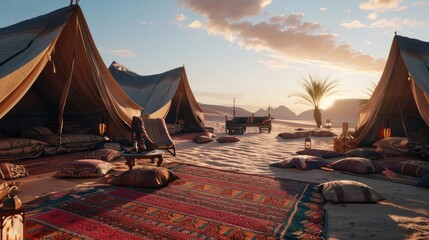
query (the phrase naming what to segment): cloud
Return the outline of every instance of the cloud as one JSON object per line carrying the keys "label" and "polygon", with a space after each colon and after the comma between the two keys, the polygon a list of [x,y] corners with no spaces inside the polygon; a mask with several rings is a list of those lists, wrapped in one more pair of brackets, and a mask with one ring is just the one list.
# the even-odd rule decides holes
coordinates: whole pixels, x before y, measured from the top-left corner
{"label": "cloud", "polygon": [[343,42],[338,42],[337,36],[331,33],[327,33],[323,26],[316,22],[312,22],[304,21],[304,13],[294,13],[289,15],[273,16],[269,20],[255,23],[254,22],[246,21],[246,17],[258,15],[270,1],[260,0],[251,1],[245,0],[238,0],[234,1],[226,0],[209,1],[199,0],[180,0],[181,4],[199,14],[207,17],[207,21],[203,25],[210,34],[219,35],[231,42],[237,42],[242,47],[253,51],[279,55],[290,61],[299,60],[314,64],[322,63],[337,68],[343,68],[361,71],[377,72],[383,69],[385,63],[385,59],[377,59],[368,54],[363,53],[354,49],[350,44]]}
{"label": "cloud", "polygon": [[132,58],[136,56],[134,52],[130,50],[126,49],[113,49],[109,50],[100,48],[98,50],[101,52],[103,52],[110,55],[117,56],[121,57]]}
{"label": "cloud", "polygon": [[357,20],[352,20],[354,21],[350,22],[341,23],[340,26],[350,29],[363,28],[365,27],[365,25],[359,21]]}
{"label": "cloud", "polygon": [[155,23],[151,22],[141,21],[137,22],[144,25],[155,25]]}
{"label": "cloud", "polygon": [[366,17],[371,20],[376,20],[378,17],[377,13],[373,12],[371,13]]}
{"label": "cloud", "polygon": [[360,4],[360,9],[365,10],[387,9],[393,9],[397,8],[402,0],[367,0],[367,1]]}
{"label": "cloud", "polygon": [[429,2],[419,1],[414,3],[411,5],[414,7],[420,7],[429,6]]}
{"label": "cloud", "polygon": [[320,7],[319,10],[323,12],[327,11],[328,9],[325,7]]}
{"label": "cloud", "polygon": [[288,65],[285,63],[280,61],[274,60],[259,60],[258,62],[264,65],[270,69],[274,70],[277,69],[284,69],[288,68]]}
{"label": "cloud", "polygon": [[189,28],[197,29],[202,27],[202,23],[200,21],[196,20],[186,26]]}
{"label": "cloud", "polygon": [[176,15],[176,20],[177,22],[181,22],[187,19],[187,17],[182,13],[180,13]]}

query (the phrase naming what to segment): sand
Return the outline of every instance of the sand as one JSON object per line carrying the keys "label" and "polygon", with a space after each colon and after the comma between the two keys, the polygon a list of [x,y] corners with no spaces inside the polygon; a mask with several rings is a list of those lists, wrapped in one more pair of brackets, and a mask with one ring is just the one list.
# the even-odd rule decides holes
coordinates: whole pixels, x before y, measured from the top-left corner
{"label": "sand", "polygon": [[[303,139],[285,140],[276,136],[281,132],[292,132],[299,127],[308,130],[313,130],[312,126],[299,124],[294,122],[274,122],[272,133],[258,133],[258,128],[249,128],[245,134],[236,136],[242,141],[235,143],[218,143],[198,144],[186,139],[174,139],[177,146],[177,157],[164,154],[164,164],[173,161],[226,170],[305,181],[320,183],[333,180],[345,179],[359,181],[370,186],[387,199],[377,204],[338,204],[326,203],[325,207],[328,213],[327,228],[327,239],[429,239],[429,189],[419,188],[413,186],[349,175],[338,172],[318,170],[305,171],[294,169],[286,169],[269,167],[270,163],[279,162],[303,148]],[[19,196],[24,203],[39,196],[81,185],[90,185],[96,183],[101,178],[87,179],[60,179],[52,177],[53,173],[42,174],[19,179],[21,191]],[[312,148],[333,150],[333,139],[329,137],[325,138],[312,138]],[[223,122],[210,121],[205,124],[215,128],[215,134],[219,137],[226,135]],[[114,162],[115,166],[114,174],[127,170],[123,158]],[[136,167],[150,164],[148,160],[141,160]],[[339,133],[340,129],[333,129],[334,132]]]}

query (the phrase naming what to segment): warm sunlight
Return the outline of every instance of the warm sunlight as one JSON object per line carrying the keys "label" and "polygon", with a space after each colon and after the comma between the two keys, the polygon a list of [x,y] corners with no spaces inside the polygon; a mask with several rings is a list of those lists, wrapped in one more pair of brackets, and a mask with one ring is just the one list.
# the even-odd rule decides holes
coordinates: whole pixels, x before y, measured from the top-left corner
{"label": "warm sunlight", "polygon": [[336,99],[336,98],[332,96],[329,96],[325,98],[322,102],[320,107],[325,110],[327,109],[333,105]]}

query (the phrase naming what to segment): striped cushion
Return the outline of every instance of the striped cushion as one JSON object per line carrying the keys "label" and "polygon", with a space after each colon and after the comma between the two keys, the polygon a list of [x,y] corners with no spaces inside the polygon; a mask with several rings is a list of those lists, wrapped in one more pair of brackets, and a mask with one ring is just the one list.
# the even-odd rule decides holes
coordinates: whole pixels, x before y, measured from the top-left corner
{"label": "striped cushion", "polygon": [[416,160],[413,160],[409,161],[404,161],[396,164],[388,168],[396,172],[412,175],[420,177],[429,174],[429,162],[427,162]]}
{"label": "striped cushion", "polygon": [[84,157],[84,158],[91,159],[97,159],[109,162],[110,161],[112,161],[118,158],[122,155],[120,151],[115,150],[111,149],[100,149],[93,151]]}
{"label": "striped cushion", "polygon": [[386,170],[381,165],[368,159],[359,157],[349,157],[337,161],[329,165],[331,167],[336,170],[340,171],[351,172],[361,174],[377,173]]}
{"label": "striped cushion", "polygon": [[324,159],[318,157],[307,155],[299,155],[295,156],[292,156],[285,159],[285,160],[278,163],[271,164],[271,166],[277,167],[290,168],[296,168],[302,170],[318,169],[323,166],[326,166],[329,162]]}
{"label": "striped cushion", "polygon": [[345,154],[350,157],[360,157],[369,159],[374,160],[379,159],[383,159],[384,157],[384,155],[378,152],[369,150],[362,149],[358,148],[359,149],[353,149],[346,152]]}
{"label": "striped cushion", "polygon": [[332,181],[320,184],[316,188],[321,191],[327,201],[330,201],[334,203],[364,202],[368,203],[381,201],[386,199],[370,187],[360,182],[347,180],[338,180],[336,181]]}

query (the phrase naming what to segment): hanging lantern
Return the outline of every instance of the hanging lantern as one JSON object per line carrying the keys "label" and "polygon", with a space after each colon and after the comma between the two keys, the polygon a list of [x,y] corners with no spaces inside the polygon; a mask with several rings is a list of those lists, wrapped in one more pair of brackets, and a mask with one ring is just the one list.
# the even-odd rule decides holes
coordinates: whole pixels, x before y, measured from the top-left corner
{"label": "hanging lantern", "polygon": [[391,128],[385,127],[383,130],[383,137],[386,138],[390,138],[391,136]]}
{"label": "hanging lantern", "polygon": [[304,149],[311,149],[311,139],[308,137],[306,138],[304,143],[305,143],[304,147],[306,148]]}
{"label": "hanging lantern", "polygon": [[326,128],[330,129],[332,127],[332,123],[330,119],[331,118],[327,118],[325,125],[325,129]]}
{"label": "hanging lantern", "polygon": [[25,209],[20,206],[22,206],[21,201],[17,197],[18,189],[15,185],[9,189],[8,198],[4,201],[3,207],[0,211],[0,225],[1,229],[0,234],[0,240],[13,239],[24,239],[24,229],[25,213]]}
{"label": "hanging lantern", "polygon": [[101,122],[98,127],[99,129],[99,134],[102,136],[104,136],[106,132],[107,127],[106,123]]}

